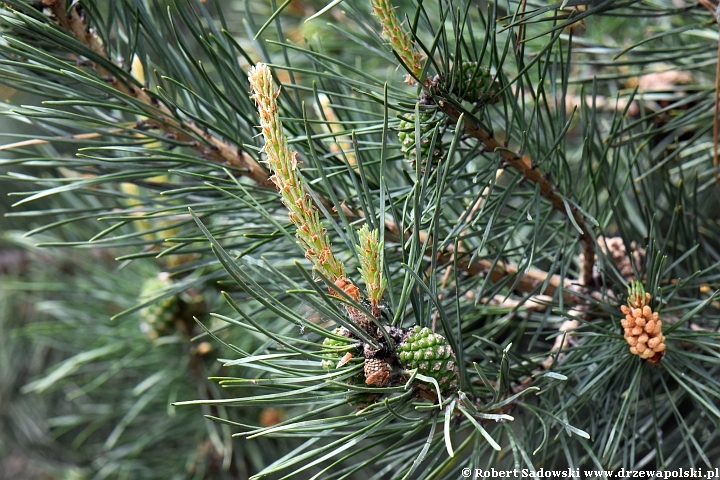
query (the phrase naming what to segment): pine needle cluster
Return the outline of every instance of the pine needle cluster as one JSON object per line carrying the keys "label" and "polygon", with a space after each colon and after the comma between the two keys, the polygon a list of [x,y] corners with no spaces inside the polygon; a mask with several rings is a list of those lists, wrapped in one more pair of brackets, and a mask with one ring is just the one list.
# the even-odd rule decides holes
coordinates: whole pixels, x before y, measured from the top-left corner
{"label": "pine needle cluster", "polygon": [[[342,478],[455,479],[470,470],[643,470],[710,469],[720,465],[720,302],[720,230],[717,213],[717,24],[710,4],[669,1],[508,3],[348,0],[341,2],[79,0],[7,1],[0,6],[0,63],[7,137],[0,146],[0,173],[13,203],[1,239],[31,259],[26,273],[3,277],[0,298],[19,291],[30,306],[19,321],[0,308],[0,351],[21,352],[27,363],[0,353],[0,387],[22,414],[1,411],[0,445],[16,444],[35,458],[35,467],[61,478]],[[30,394],[42,409],[40,435],[26,435]],[[21,337],[16,350],[4,332]]]}

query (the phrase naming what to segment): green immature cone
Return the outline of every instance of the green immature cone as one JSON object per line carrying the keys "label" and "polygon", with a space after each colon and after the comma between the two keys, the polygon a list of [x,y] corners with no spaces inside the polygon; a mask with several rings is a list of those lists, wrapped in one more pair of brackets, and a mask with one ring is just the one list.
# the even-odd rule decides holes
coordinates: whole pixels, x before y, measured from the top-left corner
{"label": "green immature cone", "polygon": [[321,361],[321,366],[325,369],[331,370],[337,368],[339,363],[345,358],[348,353],[355,357],[358,353],[356,348],[348,349],[350,343],[349,333],[347,329],[340,327],[332,331],[337,335],[348,337],[348,341],[345,341],[330,337],[325,338],[322,344],[323,350],[323,356],[324,360]]}
{"label": "green immature cone", "polygon": [[[360,353],[355,347],[349,348],[350,334],[348,330],[342,327],[338,327],[332,332],[338,335],[348,337],[348,342],[334,338],[326,337],[322,344],[322,355],[324,359],[321,363],[322,368],[329,371],[341,368],[347,368],[347,364],[355,358],[360,358]],[[365,405],[373,402],[377,395],[362,393],[349,393],[348,400],[351,405],[356,406],[360,404]],[[346,380],[347,384],[352,385],[365,385],[365,373],[361,370],[354,375]]]}
{"label": "green immature cone", "polygon": [[486,103],[495,103],[499,101],[497,94],[500,90],[501,86],[497,80],[493,80],[492,76],[488,68],[479,66],[476,62],[462,62],[456,76],[454,92],[468,102],[475,103],[482,100]]}
{"label": "green immature cone", "polygon": [[371,303],[373,313],[377,318],[379,315],[379,307],[387,284],[386,280],[383,276],[383,250],[384,244],[378,240],[379,235],[377,230],[371,230],[366,224],[358,231],[360,244],[356,246],[359,254],[360,262],[360,266],[359,270],[362,278],[365,283],[367,296]]}
{"label": "green immature cone", "polygon": [[412,75],[407,75],[405,81],[411,85],[415,83],[415,78],[421,78],[423,68],[421,58],[421,54],[417,51],[414,43],[409,34],[404,30],[395,13],[395,9],[388,0],[371,0],[372,14],[377,17],[382,27],[382,38],[386,40],[401,59]]}
{"label": "green immature cone", "polygon": [[438,383],[443,393],[451,392],[457,388],[459,375],[453,350],[443,336],[434,333],[428,328],[420,328],[416,326],[409,330],[407,335],[403,342],[398,346],[397,353],[400,363],[408,370],[417,369],[420,374],[434,378]]}
{"label": "green immature cone", "polygon": [[[368,344],[363,345],[363,351],[358,350],[358,346],[349,331],[342,326],[332,331],[335,335],[346,338],[326,337],[322,344],[321,354],[323,358],[321,363],[322,368],[330,371],[342,368],[346,368],[351,361],[356,365],[358,360],[363,359],[363,370],[356,373],[346,380],[347,384],[352,385],[370,387],[383,387],[388,385],[391,380],[393,367],[388,363],[387,358],[376,358],[377,351],[368,350]],[[360,392],[353,390],[348,393],[347,399],[350,404],[359,408],[363,408],[369,404],[376,402],[382,394],[374,392]]]}
{"label": "green immature cone", "polygon": [[[434,131],[439,122],[433,119],[434,115],[433,112],[420,112],[417,118],[419,124],[420,136],[420,149],[421,166],[425,168],[428,158],[433,166],[437,164],[442,158],[443,152],[439,140],[435,143],[431,153],[431,144]],[[399,130],[398,136],[401,146],[401,152],[412,167],[417,159],[416,135],[416,118],[408,119],[402,117],[398,126]]]}
{"label": "green immature cone", "polygon": [[[160,299],[154,303],[145,307],[138,312],[141,320],[141,327],[151,340],[159,337],[171,334],[175,331],[176,323],[180,313],[180,304],[178,295],[174,295]],[[158,295],[159,291],[170,287],[173,283],[166,273],[161,273],[156,277],[148,279],[143,283],[140,295],[138,301],[142,303],[147,301],[153,297]]]}
{"label": "green immature cone", "polygon": [[289,149],[287,139],[280,121],[276,99],[280,91],[274,87],[272,74],[268,66],[263,63],[259,63],[250,69],[248,77],[250,83],[252,96],[256,103],[261,123],[262,132],[265,142],[263,150],[267,157],[266,161],[273,173],[270,178],[279,190],[283,203],[289,211],[289,218],[296,227],[296,236],[299,242],[306,250],[306,258],[312,262],[316,268],[333,281],[345,279],[344,265],[334,256],[317,210],[306,193],[306,188],[303,178],[299,173],[297,158],[298,153]]}

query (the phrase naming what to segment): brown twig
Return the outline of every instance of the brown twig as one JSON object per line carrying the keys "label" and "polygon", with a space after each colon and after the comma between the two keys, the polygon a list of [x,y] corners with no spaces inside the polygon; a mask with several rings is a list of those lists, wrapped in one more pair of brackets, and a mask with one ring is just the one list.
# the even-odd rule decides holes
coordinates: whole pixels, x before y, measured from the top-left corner
{"label": "brown twig", "polygon": [[714,107],[713,143],[713,163],[715,170],[715,183],[717,184],[719,180],[719,176],[717,170],[720,163],[718,153],[718,143],[720,140],[720,119],[718,118],[720,114],[720,39],[718,42],[717,60],[715,84]]}
{"label": "brown twig", "polygon": [[[525,23],[522,23],[518,26],[515,46],[515,54],[518,55],[520,51],[521,46],[523,42],[525,30]],[[526,6],[527,0],[522,0],[520,10],[518,16],[523,17],[526,11]]]}
{"label": "brown twig", "polygon": [[595,256],[595,244],[585,221],[576,208],[569,205],[556,193],[552,185],[539,171],[527,155],[521,156],[509,150],[494,138],[492,134],[486,131],[475,118],[465,112],[446,99],[438,98],[437,103],[439,107],[451,120],[458,121],[462,116],[464,129],[466,134],[481,141],[489,151],[498,153],[507,164],[522,174],[524,178],[539,186],[541,195],[550,201],[554,208],[570,218],[580,228],[580,239],[583,246],[584,260],[583,271],[586,278],[581,279],[583,284],[590,285],[592,278],[592,269]]}
{"label": "brown twig", "polygon": [[[582,298],[577,295],[573,281],[556,274],[549,276],[547,272],[539,270],[529,270],[524,273],[520,274],[516,266],[511,264],[499,261],[495,263],[488,260],[476,260],[475,262],[467,264],[458,261],[458,268],[470,275],[486,274],[494,282],[498,282],[507,278],[521,275],[514,286],[515,290],[522,292],[529,292],[534,291],[538,294],[553,296],[559,288],[563,288],[563,299],[566,303],[573,304],[582,303]],[[438,255],[438,264],[452,263],[452,253]],[[547,280],[547,286],[540,291],[539,287]]]}
{"label": "brown twig", "polygon": [[713,16],[717,21],[716,15],[717,5],[715,5],[709,0],[699,0],[699,5],[700,5],[707,9]]}
{"label": "brown twig", "polygon": [[[112,73],[101,65],[92,62],[92,67],[118,91],[131,96],[138,100],[150,117],[145,122],[153,127],[174,135],[177,140],[190,143],[206,158],[243,170],[244,174],[262,186],[269,188],[274,188],[267,171],[251,157],[196,125],[178,120],[167,106],[154,96],[145,88],[139,88],[116,78]],[[108,58],[101,40],[88,26],[83,15],[79,11],[79,3],[74,4],[68,11],[66,0],[45,0],[46,6],[50,7],[60,26],[99,55]],[[202,138],[209,148],[192,141]]]}
{"label": "brown twig", "polygon": [[[720,140],[720,120],[719,118],[720,112],[720,42],[719,40],[718,47],[715,84],[714,107],[713,143],[713,164],[716,171],[720,163],[718,151],[718,143]],[[707,9],[711,14],[716,22],[719,5],[715,5],[709,0],[699,0],[698,4]],[[717,170],[714,175],[715,183],[718,183],[719,179]]]}

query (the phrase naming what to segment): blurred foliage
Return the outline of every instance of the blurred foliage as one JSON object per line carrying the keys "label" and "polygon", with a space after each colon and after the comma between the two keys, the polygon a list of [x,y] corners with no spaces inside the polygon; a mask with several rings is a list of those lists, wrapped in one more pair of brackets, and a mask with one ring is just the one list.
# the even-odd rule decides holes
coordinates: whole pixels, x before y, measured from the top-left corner
{"label": "blurred foliage", "polygon": [[[243,478],[259,468],[269,451],[289,447],[286,442],[273,440],[259,443],[231,442],[229,429],[203,419],[202,415],[228,415],[224,407],[177,408],[170,405],[174,400],[197,397],[210,398],[221,396],[218,389],[205,379],[224,370],[216,359],[224,353],[222,345],[190,340],[188,334],[203,331],[192,323],[179,319],[175,333],[153,340],[142,330],[138,313],[113,322],[108,316],[137,305],[142,281],[157,274],[156,265],[147,261],[134,262],[121,269],[107,253],[85,253],[54,249],[27,248],[22,272],[1,277],[3,349],[0,369],[3,406],[2,450],[5,454],[4,478],[39,478],[39,471],[54,478]],[[249,336],[232,337],[227,330],[215,333],[240,348],[252,349],[258,341]],[[216,311],[223,311],[212,288],[203,291],[204,301]],[[261,408],[244,410],[243,417],[257,421],[269,413]],[[211,319],[204,313],[198,317],[206,323]]]}

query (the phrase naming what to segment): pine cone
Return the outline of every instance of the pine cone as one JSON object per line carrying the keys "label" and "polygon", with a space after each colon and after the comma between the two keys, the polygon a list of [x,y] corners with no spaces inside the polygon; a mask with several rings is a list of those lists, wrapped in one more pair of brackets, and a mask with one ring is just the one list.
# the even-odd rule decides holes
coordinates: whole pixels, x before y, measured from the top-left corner
{"label": "pine cone", "polygon": [[443,392],[457,388],[458,373],[455,356],[452,349],[443,336],[432,333],[429,328],[416,327],[411,328],[405,340],[398,348],[398,358],[406,369],[417,369],[420,374],[435,378]]}
{"label": "pine cone", "polygon": [[[149,338],[154,339],[162,336],[171,334],[175,331],[176,321],[180,314],[180,304],[178,295],[174,295],[160,299],[155,303],[147,306],[139,311],[141,322],[141,327],[147,334]],[[161,273],[156,277],[146,280],[143,284],[138,302],[144,302],[156,295],[159,290],[166,288],[172,285],[172,281],[166,273]]]}
{"label": "pine cone", "polygon": [[[640,272],[646,253],[645,249],[638,247],[635,241],[630,243],[631,253],[629,255],[624,244],[622,237],[609,237],[597,236],[597,242],[598,248],[611,258],[622,277],[629,283],[635,278],[635,268]],[[592,274],[595,285],[601,285],[602,281],[600,274],[597,269],[598,258],[596,254],[594,257]],[[583,279],[585,275],[584,269],[586,264],[584,252],[579,255],[580,274],[578,278]],[[636,266],[633,270],[633,262]]]}
{"label": "pine cone", "polygon": [[661,329],[662,324],[658,312],[653,312],[651,307],[647,304],[651,299],[650,293],[631,293],[627,306],[623,305],[620,308],[625,317],[621,322],[624,329],[624,336],[630,347],[630,352],[654,364],[658,364],[666,350],[665,339]]}
{"label": "pine cone", "polygon": [[[327,337],[323,342],[323,348],[326,352],[322,354],[325,359],[321,362],[321,366],[325,369],[330,370],[340,368],[344,363],[340,365],[341,361],[346,358],[348,354],[354,357],[358,353],[356,349],[348,350],[349,342]],[[334,334],[350,338],[350,333],[345,327],[338,327],[333,332]]]}
{"label": "pine cone", "polygon": [[[348,342],[328,337],[323,341],[324,359],[321,364],[324,369],[331,370],[343,367],[346,362],[359,356],[360,352],[355,348],[347,350]],[[363,371],[358,373],[347,380],[349,385],[367,385],[384,386],[388,383],[391,371],[389,366],[380,359],[366,358]],[[348,403],[359,410],[377,401],[381,394],[369,392],[355,392],[350,390],[347,397]],[[335,329],[332,333],[352,339],[351,333],[343,326]]]}
{"label": "pine cone", "polygon": [[460,66],[460,70],[457,74],[454,92],[468,102],[475,103],[482,99],[486,103],[495,103],[499,101],[497,94],[500,90],[501,86],[497,80],[493,80],[489,68],[478,66],[477,62],[463,62]]}
{"label": "pine cone", "polygon": [[384,360],[377,358],[366,358],[364,367],[365,383],[369,385],[384,386],[388,384],[391,376],[391,368]]}
{"label": "pine cone", "polygon": [[[435,165],[441,160],[443,155],[442,146],[439,138],[436,140],[435,147],[430,155],[430,144],[432,140],[433,132],[439,121],[433,121],[433,112],[420,112],[418,118],[420,125],[420,151],[422,166],[424,168],[430,156],[431,165]],[[414,117],[410,120],[401,117],[398,136],[401,146],[401,151],[410,164],[414,166],[414,164],[417,159],[415,119]]]}

